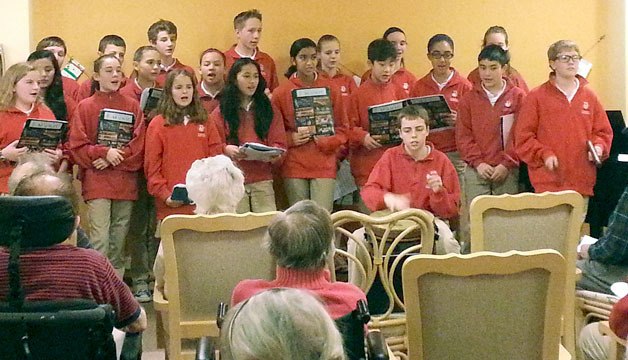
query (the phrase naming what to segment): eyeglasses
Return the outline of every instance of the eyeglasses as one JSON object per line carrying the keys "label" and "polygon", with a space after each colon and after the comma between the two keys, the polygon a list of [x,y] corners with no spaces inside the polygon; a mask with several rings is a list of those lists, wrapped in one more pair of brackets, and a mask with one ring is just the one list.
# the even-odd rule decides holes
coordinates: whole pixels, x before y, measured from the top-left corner
{"label": "eyeglasses", "polygon": [[454,56],[454,54],[450,52],[441,53],[437,51],[435,51],[428,54],[431,58],[435,59],[439,59],[444,58],[445,60],[449,60],[453,58]]}
{"label": "eyeglasses", "polygon": [[557,60],[563,63],[567,63],[573,60],[574,62],[578,62],[583,58],[579,55],[560,55],[555,58],[555,60]]}

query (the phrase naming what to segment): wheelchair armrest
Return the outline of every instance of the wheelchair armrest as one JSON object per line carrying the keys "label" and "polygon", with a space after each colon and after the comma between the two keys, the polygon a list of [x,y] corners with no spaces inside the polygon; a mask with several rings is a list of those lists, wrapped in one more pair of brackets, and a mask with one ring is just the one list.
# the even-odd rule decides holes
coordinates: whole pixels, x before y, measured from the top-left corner
{"label": "wheelchair armrest", "polygon": [[167,312],[168,310],[169,302],[165,299],[163,294],[160,290],[155,287],[153,295],[153,304],[156,311],[161,312]]}
{"label": "wheelchair armrest", "polygon": [[378,330],[370,330],[366,336],[369,359],[372,360],[389,360],[389,352],[383,334]]}

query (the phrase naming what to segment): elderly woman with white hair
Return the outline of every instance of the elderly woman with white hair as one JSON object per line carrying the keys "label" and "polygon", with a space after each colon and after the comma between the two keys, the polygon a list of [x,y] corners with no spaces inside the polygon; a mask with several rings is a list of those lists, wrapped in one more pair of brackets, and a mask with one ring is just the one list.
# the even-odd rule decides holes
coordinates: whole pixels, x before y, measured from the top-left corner
{"label": "elderly woman with white hair", "polygon": [[277,264],[275,279],[271,281],[261,280],[245,280],[241,282],[233,289],[231,304],[235,305],[262,291],[273,288],[296,288],[307,290],[318,297],[325,305],[330,316],[334,319],[339,319],[355,310],[358,300],[366,300],[365,293],[353,284],[338,282],[331,282],[329,272],[326,267],[327,258],[333,252],[333,228],[331,218],[327,210],[310,200],[302,200],[292,206],[273,220],[268,228],[268,242],[269,250],[275,259]]}
{"label": "elderly woman with white hair", "polygon": [[230,360],[270,360],[281,359],[304,360],[341,360],[345,359],[341,335],[322,304],[310,294],[302,290],[281,288],[264,291],[235,306],[227,314],[221,334],[221,359]]}
{"label": "elderly woman with white hair", "polygon": [[[207,215],[223,213],[234,213],[239,202],[244,195],[244,176],[241,170],[225,155],[219,155],[194,161],[186,174],[186,186],[188,197],[196,206],[194,213]],[[163,254],[163,247],[160,243],[153,270],[155,275],[155,285],[167,298],[167,290],[164,279],[165,272]]]}

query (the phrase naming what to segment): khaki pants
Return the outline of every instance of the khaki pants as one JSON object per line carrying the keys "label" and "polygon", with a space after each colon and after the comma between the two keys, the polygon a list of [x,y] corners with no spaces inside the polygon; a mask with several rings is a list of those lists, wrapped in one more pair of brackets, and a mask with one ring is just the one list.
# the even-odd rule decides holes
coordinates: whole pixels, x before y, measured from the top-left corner
{"label": "khaki pants", "polygon": [[476,169],[468,165],[463,173],[462,189],[464,194],[463,208],[461,211],[461,224],[460,233],[458,237],[460,241],[468,243],[470,240],[470,204],[475,197],[482,195],[490,195],[513,194],[518,193],[518,169],[511,169],[506,179],[500,183],[494,183],[480,177]]}
{"label": "khaki pants", "polygon": [[123,257],[125,241],[128,232],[133,205],[133,201],[121,200],[99,199],[95,199],[87,202],[90,232],[90,239],[95,249],[107,257],[120,276],[124,274],[125,263]]}
{"label": "khaki pants", "polygon": [[321,178],[312,179],[284,178],[284,184],[286,193],[290,205],[293,205],[299,201],[309,199],[314,201],[319,205],[331,212],[333,207],[335,183],[335,179]]}
{"label": "khaki pants", "polygon": [[239,203],[236,212],[241,213],[252,212],[259,213],[272,211],[276,211],[275,195],[273,187],[273,180],[267,180],[265,181],[261,181],[245,185],[245,195]]}

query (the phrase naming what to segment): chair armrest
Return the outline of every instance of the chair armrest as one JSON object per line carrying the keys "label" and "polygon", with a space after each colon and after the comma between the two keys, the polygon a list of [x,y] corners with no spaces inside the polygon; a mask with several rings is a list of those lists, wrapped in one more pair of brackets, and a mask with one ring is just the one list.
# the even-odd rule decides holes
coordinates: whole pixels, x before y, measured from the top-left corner
{"label": "chair armrest", "polygon": [[627,345],[627,341],[626,340],[619,337],[610,329],[609,322],[607,321],[600,321],[598,324],[598,328],[601,334],[603,335],[610,336],[612,340],[621,345],[625,347]]}
{"label": "chair armrest", "polygon": [[163,312],[167,312],[169,303],[164,297],[161,291],[156,288],[158,287],[155,287],[153,295],[153,304],[156,311]]}

